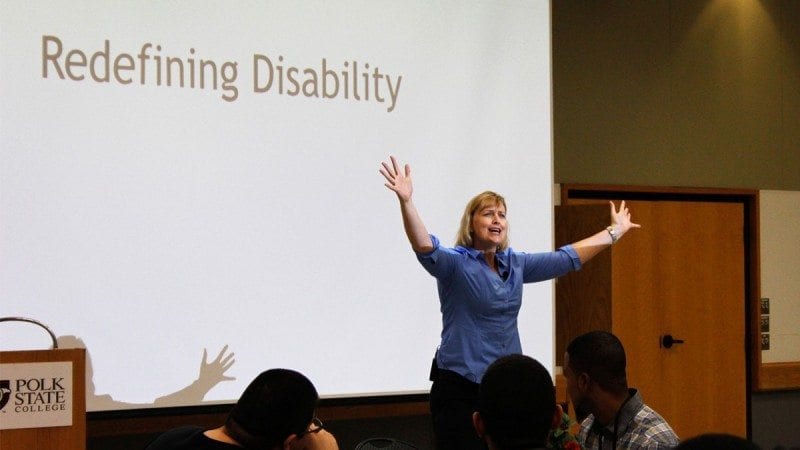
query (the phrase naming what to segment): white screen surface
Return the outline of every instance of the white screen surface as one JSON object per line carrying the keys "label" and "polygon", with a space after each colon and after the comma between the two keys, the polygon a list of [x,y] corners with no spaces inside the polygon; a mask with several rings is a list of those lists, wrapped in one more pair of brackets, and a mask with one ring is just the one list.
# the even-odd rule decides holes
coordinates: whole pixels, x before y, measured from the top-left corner
{"label": "white screen surface", "polygon": [[[0,3],[0,87],[2,91],[0,134],[0,316],[23,316],[43,321],[59,336],[74,336],[87,347],[91,361],[90,410],[145,407],[168,395],[165,406],[234,400],[257,373],[271,367],[293,367],[309,376],[323,396],[349,396],[428,391],[427,376],[441,326],[435,281],[418,265],[403,232],[397,201],[378,173],[379,163],[393,153],[413,167],[416,204],[430,232],[451,246],[464,204],[474,195],[488,188],[502,193],[508,201],[511,243],[515,250],[546,251],[552,247],[549,2],[533,2],[197,2],[141,3],[135,2],[6,2]],[[548,282],[526,286],[520,328],[525,352],[552,366],[552,285]],[[236,359],[224,375],[237,378],[207,385],[201,394],[169,396],[197,380],[204,348],[210,363],[226,344]],[[40,329],[2,323],[2,348],[27,348],[45,341]]]}

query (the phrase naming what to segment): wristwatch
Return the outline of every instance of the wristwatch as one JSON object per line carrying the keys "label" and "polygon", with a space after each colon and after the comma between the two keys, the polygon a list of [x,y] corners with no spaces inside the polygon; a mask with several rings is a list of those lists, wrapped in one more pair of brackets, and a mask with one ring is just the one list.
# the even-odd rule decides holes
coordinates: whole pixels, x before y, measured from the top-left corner
{"label": "wristwatch", "polygon": [[617,231],[615,227],[609,225],[606,229],[610,235],[611,236],[612,244],[616,243],[620,236]]}

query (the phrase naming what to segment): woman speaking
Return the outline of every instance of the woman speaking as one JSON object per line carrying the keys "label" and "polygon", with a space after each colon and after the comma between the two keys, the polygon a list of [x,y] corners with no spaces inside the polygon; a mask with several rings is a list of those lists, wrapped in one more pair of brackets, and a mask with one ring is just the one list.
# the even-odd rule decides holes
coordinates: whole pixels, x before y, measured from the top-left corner
{"label": "woman speaking", "polygon": [[429,234],[412,200],[413,189],[410,165],[401,166],[393,155],[388,162],[382,162],[380,172],[386,180],[385,186],[396,194],[399,201],[404,228],[412,248],[421,264],[437,281],[443,327],[431,374],[432,381],[430,405],[437,448],[441,450],[486,449],[485,445],[472,428],[472,414],[475,410],[479,384],[486,368],[500,356],[522,352],[516,319],[521,305],[523,284],[551,279],[581,268],[582,264],[618,240],[629,230],[640,226],[631,222],[630,214],[623,200],[618,211],[611,201],[611,225],[598,233],[552,252],[534,253],[515,252],[508,245],[507,207],[503,196],[493,192],[483,192],[469,201],[463,213],[454,248],[443,247],[437,237]]}

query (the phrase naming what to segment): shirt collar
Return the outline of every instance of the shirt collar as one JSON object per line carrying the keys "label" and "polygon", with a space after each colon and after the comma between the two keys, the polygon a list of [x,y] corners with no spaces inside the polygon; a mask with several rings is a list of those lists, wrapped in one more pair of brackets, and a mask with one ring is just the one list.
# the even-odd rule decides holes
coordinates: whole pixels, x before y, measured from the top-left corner
{"label": "shirt collar", "polygon": [[[498,274],[504,279],[508,276],[509,270],[509,265],[508,256],[511,251],[510,247],[504,250],[496,253],[496,259],[498,266]],[[483,252],[482,252],[471,247],[456,246],[455,250],[467,255],[474,260],[478,260],[483,259]]]}
{"label": "shirt collar", "polygon": [[637,414],[642,408],[644,406],[642,398],[637,390],[631,388],[629,391],[629,400],[624,404],[619,413],[617,428],[617,432],[618,436],[624,434],[624,433],[632,422]]}
{"label": "shirt collar", "polygon": [[[457,246],[454,249],[459,252],[469,255],[471,258],[476,259],[483,258],[483,252],[471,247]],[[508,264],[507,260],[507,256],[510,252],[510,248],[506,248],[505,250],[496,253],[497,259],[501,265],[501,267],[506,267]]]}
{"label": "shirt collar", "polygon": [[614,436],[614,429],[616,421],[616,437],[618,438],[624,434],[635,417],[637,413],[641,410],[644,404],[640,394],[636,389],[628,388],[629,397],[618,412],[614,422],[610,423],[603,428],[595,419],[593,423],[592,430],[597,433],[609,437]]}

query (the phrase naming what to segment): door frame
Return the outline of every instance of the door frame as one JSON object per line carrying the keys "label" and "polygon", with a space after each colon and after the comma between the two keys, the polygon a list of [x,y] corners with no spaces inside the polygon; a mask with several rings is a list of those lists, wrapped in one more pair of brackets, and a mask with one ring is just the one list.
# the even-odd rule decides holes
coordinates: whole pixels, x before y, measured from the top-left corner
{"label": "door frame", "polygon": [[[743,204],[744,214],[745,304],[745,335],[746,387],[748,394],[757,391],[775,390],[776,379],[787,376],[775,368],[761,364],[760,337],[760,275],[759,194],[758,190],[744,189],[665,187],[563,183],[560,187],[560,205],[570,205],[572,200],[602,199],[623,200],[718,202]],[[750,395],[747,395],[747,432],[750,436]]]}

